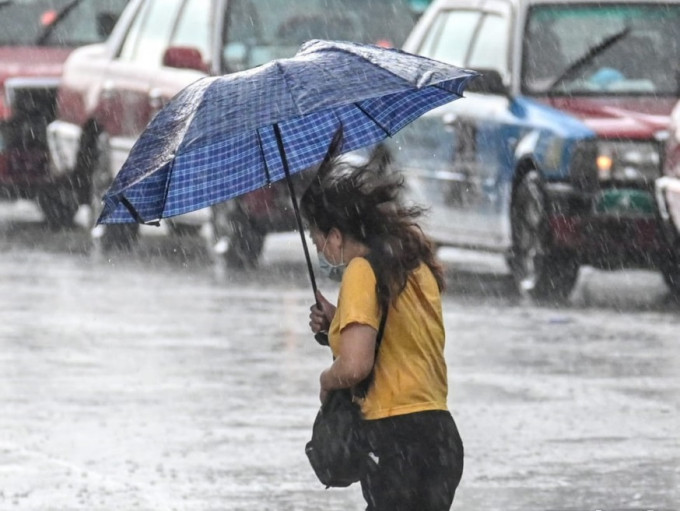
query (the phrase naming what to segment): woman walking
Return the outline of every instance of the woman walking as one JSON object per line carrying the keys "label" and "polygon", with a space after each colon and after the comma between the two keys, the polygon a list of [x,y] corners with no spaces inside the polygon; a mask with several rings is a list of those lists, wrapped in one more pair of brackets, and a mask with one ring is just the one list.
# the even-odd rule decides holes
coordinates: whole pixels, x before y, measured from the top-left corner
{"label": "woman walking", "polygon": [[[380,162],[372,161],[360,168],[329,157],[321,166],[317,176],[301,198],[301,210],[309,225],[311,237],[318,251],[321,270],[341,283],[336,307],[318,293],[319,306],[311,306],[310,325],[313,332],[327,331],[335,361],[320,375],[320,395],[322,402],[331,390],[353,388],[363,415],[362,441],[368,451],[366,472],[360,481],[368,511],[442,511],[450,509],[463,469],[463,446],[454,421],[447,407],[447,369],[444,356],[445,334],[442,315],[441,295],[444,285],[443,272],[435,257],[433,248],[416,222],[422,210],[402,205],[399,200],[403,179],[385,173]],[[387,314],[381,343],[376,352],[376,340],[381,320]]]}

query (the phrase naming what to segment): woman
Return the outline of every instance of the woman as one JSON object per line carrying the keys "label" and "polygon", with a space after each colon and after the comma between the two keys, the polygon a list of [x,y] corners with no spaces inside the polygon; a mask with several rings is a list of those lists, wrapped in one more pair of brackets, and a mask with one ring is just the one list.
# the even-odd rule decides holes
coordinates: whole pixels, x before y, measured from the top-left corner
{"label": "woman", "polygon": [[[444,285],[442,269],[435,259],[433,248],[415,222],[422,210],[402,206],[397,200],[404,181],[384,174],[381,163],[370,162],[363,168],[331,160],[323,163],[316,178],[301,198],[301,210],[309,225],[311,236],[319,254],[320,268],[333,278],[342,280],[336,308],[321,293],[317,294],[318,304],[311,307],[310,326],[313,332],[327,331],[335,362],[320,375],[320,395],[322,403],[331,390],[356,387],[368,379],[369,383],[364,398],[358,398],[365,421],[362,436],[369,454],[366,473],[360,482],[368,511],[431,510],[449,510],[463,470],[463,446],[454,421],[447,408],[447,370],[444,355],[444,330],[440,296]],[[376,338],[382,316],[387,314],[382,341],[376,354]]]}

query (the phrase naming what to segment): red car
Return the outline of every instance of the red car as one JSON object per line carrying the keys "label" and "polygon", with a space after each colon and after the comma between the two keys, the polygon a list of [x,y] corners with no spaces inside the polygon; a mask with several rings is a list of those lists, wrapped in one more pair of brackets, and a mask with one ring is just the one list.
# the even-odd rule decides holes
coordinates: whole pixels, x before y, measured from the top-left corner
{"label": "red car", "polygon": [[[298,0],[281,5],[281,0],[132,0],[106,43],[83,48],[74,53],[66,63],[58,96],[57,118],[47,129],[54,175],[70,178],[82,203],[90,203],[95,215],[101,206],[101,198],[143,129],[159,109],[186,85],[207,74],[219,75],[255,67],[273,59],[292,56],[304,41],[315,38],[351,40],[400,46],[417,18],[416,1],[412,7],[409,0]],[[227,247],[223,254],[229,262],[239,266],[254,264],[261,251],[265,233],[294,228],[289,198],[284,186],[275,186],[211,209],[217,246]],[[109,225],[97,227],[94,232],[100,234],[102,247],[131,244],[136,235],[136,225]],[[169,226],[191,225],[191,218],[184,216],[173,219]]]}
{"label": "red car", "polygon": [[77,46],[102,41],[107,36],[128,0],[12,0],[0,2],[0,198],[7,199],[24,198],[37,199],[49,224],[56,225],[70,223],[77,207],[76,201],[54,182],[55,177],[48,173],[48,157],[45,132],[46,126],[54,117],[56,91],[64,60]]}
{"label": "red car", "polygon": [[675,295],[680,297],[680,102],[678,102],[672,113],[665,150],[664,161],[664,175],[656,181],[657,200],[664,234],[670,246],[670,251],[665,263],[667,269],[664,273],[666,282]]}

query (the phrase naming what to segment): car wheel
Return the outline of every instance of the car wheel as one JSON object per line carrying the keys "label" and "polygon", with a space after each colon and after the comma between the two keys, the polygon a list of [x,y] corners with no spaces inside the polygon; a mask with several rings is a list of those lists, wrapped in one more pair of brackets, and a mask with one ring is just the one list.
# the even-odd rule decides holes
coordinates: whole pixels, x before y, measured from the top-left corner
{"label": "car wheel", "polygon": [[133,223],[125,224],[119,224],[95,225],[103,207],[102,198],[113,181],[110,168],[109,139],[106,133],[98,134],[95,150],[91,161],[90,192],[91,223],[93,239],[98,242],[103,250],[122,249],[128,249],[134,246],[137,241],[139,226]]}
{"label": "car wheel", "polygon": [[57,184],[53,187],[42,191],[37,195],[37,202],[45,217],[45,220],[48,226],[53,229],[58,229],[72,226],[75,214],[79,208],[75,194],[67,183],[65,184]]}
{"label": "car wheel", "polygon": [[248,217],[236,203],[232,201],[212,206],[212,225],[215,237],[217,253],[222,255],[228,268],[239,269],[256,267],[264,246],[265,234]]}
{"label": "car wheel", "polygon": [[521,181],[515,192],[511,210],[512,235],[513,245],[509,258],[510,269],[520,292],[529,296],[536,301],[547,301],[560,302],[566,300],[573,289],[578,276],[579,266],[575,254],[557,250],[553,247],[548,222],[545,197],[539,175],[535,172],[529,172]]}

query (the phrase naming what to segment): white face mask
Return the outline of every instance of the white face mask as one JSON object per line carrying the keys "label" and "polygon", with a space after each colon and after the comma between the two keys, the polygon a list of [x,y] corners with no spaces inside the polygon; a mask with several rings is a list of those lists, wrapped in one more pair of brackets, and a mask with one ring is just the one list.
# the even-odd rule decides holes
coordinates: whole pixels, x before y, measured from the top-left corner
{"label": "white face mask", "polygon": [[319,264],[320,272],[330,279],[337,282],[341,282],[347,264],[342,261],[344,258],[343,247],[341,247],[341,261],[339,264],[334,264],[329,261],[323,252],[327,243],[327,238],[326,238],[322,249],[317,253],[319,260]]}

